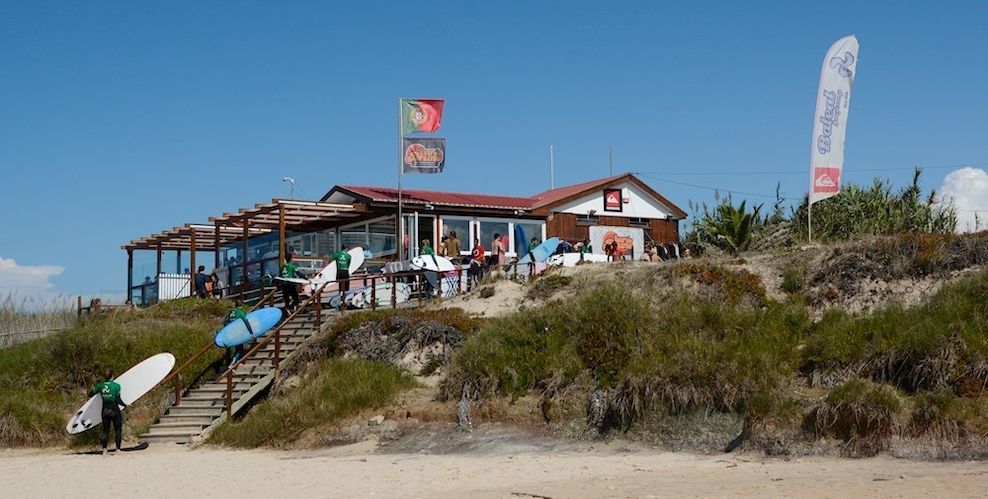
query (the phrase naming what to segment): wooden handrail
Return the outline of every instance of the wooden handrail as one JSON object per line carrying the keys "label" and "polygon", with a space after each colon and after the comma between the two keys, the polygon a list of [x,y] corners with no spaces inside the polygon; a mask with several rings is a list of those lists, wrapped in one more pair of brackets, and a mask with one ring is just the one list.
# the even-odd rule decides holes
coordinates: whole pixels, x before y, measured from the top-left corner
{"label": "wooden handrail", "polygon": [[299,313],[303,311],[315,301],[320,308],[321,306],[321,294],[323,289],[329,284],[336,281],[328,281],[323,284],[303,302],[299,304],[296,308],[275,330],[260,341],[217,378],[219,380],[226,378],[226,393],[227,411],[228,417],[232,416],[232,379],[234,371],[247,360],[251,358],[270,342],[275,341],[276,348],[274,362],[275,369],[277,370],[280,358],[278,358],[280,347],[280,333],[283,327],[291,322]]}

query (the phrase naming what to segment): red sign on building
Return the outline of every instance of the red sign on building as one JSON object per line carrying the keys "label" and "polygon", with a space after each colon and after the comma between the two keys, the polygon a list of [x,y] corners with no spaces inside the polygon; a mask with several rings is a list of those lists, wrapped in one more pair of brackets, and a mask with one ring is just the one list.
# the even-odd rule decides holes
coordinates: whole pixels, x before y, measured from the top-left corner
{"label": "red sign on building", "polygon": [[604,211],[613,212],[623,212],[622,193],[621,189],[604,189],[603,193],[604,197]]}

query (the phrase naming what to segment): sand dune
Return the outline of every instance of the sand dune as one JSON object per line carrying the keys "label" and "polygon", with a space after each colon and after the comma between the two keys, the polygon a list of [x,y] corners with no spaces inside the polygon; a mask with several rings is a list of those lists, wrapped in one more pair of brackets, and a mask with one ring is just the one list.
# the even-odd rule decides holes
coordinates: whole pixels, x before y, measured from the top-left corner
{"label": "sand dune", "polygon": [[70,497],[87,490],[111,497],[132,497],[142,494],[160,497],[462,497],[668,497],[752,496],[847,497],[899,496],[982,497],[988,485],[988,469],[982,462],[929,462],[897,460],[885,457],[857,460],[829,458],[769,459],[751,455],[702,456],[674,453],[623,452],[605,445],[569,452],[478,453],[433,455],[415,454],[375,454],[373,442],[337,448],[306,452],[240,451],[160,445],[141,451],[107,457],[72,454],[68,451],[10,450],[0,452],[0,479],[5,497]]}

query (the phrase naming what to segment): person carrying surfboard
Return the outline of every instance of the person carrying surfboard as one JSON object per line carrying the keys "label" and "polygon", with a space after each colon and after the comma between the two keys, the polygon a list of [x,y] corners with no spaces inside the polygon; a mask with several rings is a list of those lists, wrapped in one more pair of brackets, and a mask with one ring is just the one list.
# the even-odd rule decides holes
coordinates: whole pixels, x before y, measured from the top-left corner
{"label": "person carrying surfboard", "polygon": [[[247,329],[247,330],[252,338],[255,334],[247,318],[247,314],[242,299],[236,298],[234,309],[231,309],[227,316],[226,325],[237,320],[242,320]],[[243,344],[235,346],[231,358],[230,367],[232,367],[240,358],[243,354]]]}
{"label": "person carrying surfboard", "polygon": [[90,397],[99,393],[103,402],[101,411],[102,429],[100,440],[104,456],[108,453],[107,449],[110,426],[112,423],[115,433],[115,444],[117,452],[121,450],[122,434],[122,417],[121,408],[127,407],[120,398],[121,386],[113,380],[114,376],[113,370],[107,369],[104,374],[105,381],[97,383],[89,393]]}
{"label": "person carrying surfboard", "polygon": [[[292,282],[283,281],[281,287],[286,308],[289,312],[293,310],[299,305],[300,301],[297,284]],[[292,253],[288,253],[285,258],[285,263],[280,270],[280,274],[282,278],[300,278],[301,274],[296,264],[292,262],[293,258]]]}
{"label": "person carrying surfboard", "polygon": [[346,245],[341,245],[341,249],[334,253],[333,258],[336,263],[337,273],[336,277],[339,287],[339,293],[341,297],[340,302],[340,310],[345,306],[343,298],[349,289],[349,277],[350,279],[349,268],[352,257],[347,250]]}

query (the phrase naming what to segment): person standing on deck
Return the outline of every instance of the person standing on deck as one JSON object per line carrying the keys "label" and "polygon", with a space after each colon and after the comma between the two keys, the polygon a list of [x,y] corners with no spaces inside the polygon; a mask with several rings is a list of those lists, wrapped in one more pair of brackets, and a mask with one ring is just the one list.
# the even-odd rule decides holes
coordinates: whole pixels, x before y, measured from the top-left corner
{"label": "person standing on deck", "polygon": [[103,426],[100,441],[102,447],[103,455],[107,455],[108,438],[111,423],[115,432],[115,446],[117,451],[121,451],[122,433],[122,408],[126,408],[126,404],[120,399],[121,386],[113,380],[114,374],[112,370],[107,369],[104,374],[105,381],[96,384],[93,389],[89,392],[90,396],[100,394],[102,401],[101,417]]}
{"label": "person standing on deck", "polygon": [[437,248],[437,255],[448,258],[448,245],[447,247],[448,236],[441,236],[441,240]]}
{"label": "person standing on deck", "polygon": [[199,298],[205,298],[209,295],[207,285],[211,277],[204,272],[205,267],[200,264],[194,277],[197,294]]}
{"label": "person standing on deck", "polygon": [[347,250],[346,245],[341,245],[341,248],[332,256],[336,263],[337,273],[336,277],[339,287],[339,292],[341,296],[340,303],[340,308],[344,307],[344,301],[342,297],[349,289],[349,280],[350,276],[349,269],[352,257]]}
{"label": "person standing on deck", "polygon": [[505,252],[502,237],[499,233],[495,233],[492,243],[491,253],[491,265],[494,266],[496,265],[499,270],[504,266]]}
{"label": "person standing on deck", "polygon": [[[287,311],[290,313],[299,305],[300,301],[299,294],[297,288],[298,284],[287,281],[282,281],[281,288]],[[301,274],[298,270],[297,266],[293,261],[292,253],[288,253],[285,258],[285,263],[280,270],[280,277],[288,279],[300,278]]]}
{"label": "person standing on deck", "polygon": [[422,239],[421,244],[420,255],[435,255],[435,251],[433,249],[430,244],[430,239]]}
{"label": "person standing on deck", "polygon": [[454,261],[454,263],[461,258],[460,251],[461,251],[460,244],[455,231],[451,231],[448,238],[446,242],[447,250],[447,257]]}
{"label": "person standing on deck", "polygon": [[472,259],[468,273],[469,280],[471,284],[471,288],[477,284],[483,272],[484,261],[486,250],[481,244],[480,239],[476,238],[471,254]]}

